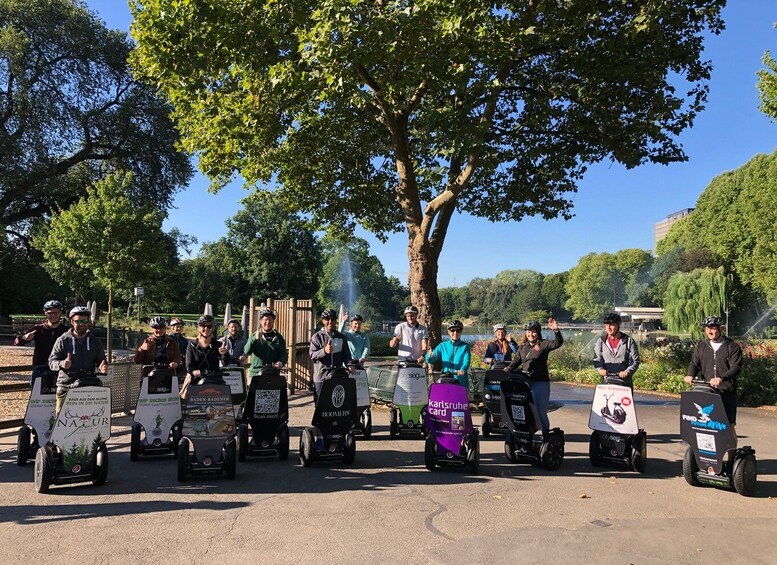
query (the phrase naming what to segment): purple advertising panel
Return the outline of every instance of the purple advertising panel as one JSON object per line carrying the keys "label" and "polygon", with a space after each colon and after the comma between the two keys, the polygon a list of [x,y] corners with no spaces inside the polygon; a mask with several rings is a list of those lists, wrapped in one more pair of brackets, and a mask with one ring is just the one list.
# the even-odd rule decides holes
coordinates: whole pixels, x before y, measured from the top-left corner
{"label": "purple advertising panel", "polygon": [[425,422],[427,429],[436,439],[439,450],[450,451],[457,455],[459,454],[463,437],[473,431],[471,415],[469,410],[467,388],[463,385],[451,383],[434,383],[431,387],[429,393],[429,400]]}

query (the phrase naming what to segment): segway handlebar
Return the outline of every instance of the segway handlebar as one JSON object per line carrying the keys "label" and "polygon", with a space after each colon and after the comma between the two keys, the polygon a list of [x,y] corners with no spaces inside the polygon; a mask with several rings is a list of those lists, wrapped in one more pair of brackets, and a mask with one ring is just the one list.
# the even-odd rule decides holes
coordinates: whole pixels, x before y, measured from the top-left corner
{"label": "segway handlebar", "polygon": [[[95,372],[79,371],[69,388],[77,388],[89,386],[103,386],[103,381],[99,378],[108,374]],[[72,372],[69,376],[73,376]]]}
{"label": "segway handlebar", "polygon": [[196,383],[198,385],[203,385],[207,384],[216,385],[221,385],[225,384],[222,373],[219,371],[211,371],[202,374],[199,378]]}
{"label": "segway handlebar", "polygon": [[605,384],[625,386],[623,380],[617,374],[613,373],[607,373],[603,378],[604,385]]}

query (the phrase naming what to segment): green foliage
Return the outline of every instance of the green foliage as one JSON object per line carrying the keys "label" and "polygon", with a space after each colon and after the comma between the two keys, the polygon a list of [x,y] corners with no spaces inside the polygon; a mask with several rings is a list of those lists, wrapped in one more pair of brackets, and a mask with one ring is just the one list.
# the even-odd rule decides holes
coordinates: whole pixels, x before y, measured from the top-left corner
{"label": "green foliage", "polygon": [[[677,248],[690,249],[708,249],[717,256],[724,258],[727,270],[734,275],[735,288],[731,290],[733,296],[740,292],[739,285],[744,287],[743,293],[763,305],[769,300],[777,304],[777,263],[773,260],[777,253],[777,232],[772,228],[777,222],[777,208],[773,205],[777,197],[777,152],[767,155],[758,155],[736,170],[725,173],[713,179],[699,198],[695,211],[672,226],[666,238],[659,243],[658,252],[663,255]],[[743,307],[746,300],[740,300]]]}
{"label": "green foliage", "polygon": [[189,180],[192,171],[187,157],[177,150],[178,135],[169,117],[170,109],[150,87],[133,79],[126,62],[132,45],[124,33],[107,30],[103,23],[76,0],[0,0],[0,81],[4,89],[0,102],[0,196],[0,226],[26,234],[32,222],[58,208],[66,208],[86,194],[86,187],[113,169],[126,169],[135,173],[135,181],[131,188],[134,198],[152,203],[161,210],[167,209],[175,191]]}
{"label": "green foliage", "polygon": [[758,86],[761,103],[760,110],[774,121],[777,121],[777,63],[770,53],[766,51],[762,60],[765,68],[758,71]]}
{"label": "green foliage", "polygon": [[243,200],[243,209],[227,222],[227,235],[216,242],[203,245],[197,257],[182,263],[183,301],[176,306],[182,310],[201,311],[206,301],[221,309],[228,301],[232,304],[248,304],[250,297],[269,298],[310,298],[315,296],[321,264],[321,245],[309,225],[300,215],[290,211],[271,193],[256,193]]}
{"label": "green foliage", "polygon": [[440,327],[436,267],[454,211],[500,221],[517,221],[528,215],[570,216],[570,197],[588,164],[611,158],[631,168],[645,162],[668,163],[686,159],[676,137],[691,124],[705,101],[711,65],[701,60],[703,35],[720,32],[722,0],[653,3],[608,1],[487,3],[461,0],[419,0],[415,2],[356,2],[352,0],[205,2],[170,0],[133,0],[134,69],[168,96],[186,149],[199,155],[200,166],[216,190],[238,173],[250,184],[277,180],[279,197],[334,232],[351,233],[357,224],[381,237],[406,228],[410,261],[409,288],[429,327]]}
{"label": "green foliage", "polygon": [[728,306],[728,293],[732,278],[726,274],[724,268],[715,269],[697,269],[689,273],[677,272],[670,279],[664,299],[664,321],[670,331],[677,333],[689,333],[695,337],[702,336],[701,321],[707,316],[715,315],[723,317]]}
{"label": "green foliage", "polygon": [[385,357],[396,356],[396,349],[389,346],[389,342],[392,336],[386,334],[370,332],[369,336],[370,340],[370,357]]}
{"label": "green foliage", "polygon": [[[334,239],[325,239],[324,244],[326,258],[319,278],[318,303],[321,308],[338,307],[341,303],[350,308],[350,314],[358,313],[367,320],[396,319],[402,311],[407,291],[398,285],[399,281],[395,277],[393,282],[385,275],[383,267],[378,258],[370,254],[368,242],[360,238],[352,237],[344,244]],[[344,266],[347,255],[350,266],[351,279],[353,296],[349,296],[349,287]]]}
{"label": "green foliage", "polygon": [[570,309],[576,318],[592,322],[600,321],[604,314],[612,310],[614,306],[629,305],[643,305],[648,274],[652,263],[652,258],[649,252],[638,249],[624,249],[613,254],[607,253],[591,253],[581,258],[576,266],[570,270],[565,289],[569,297],[566,302],[566,307]]}

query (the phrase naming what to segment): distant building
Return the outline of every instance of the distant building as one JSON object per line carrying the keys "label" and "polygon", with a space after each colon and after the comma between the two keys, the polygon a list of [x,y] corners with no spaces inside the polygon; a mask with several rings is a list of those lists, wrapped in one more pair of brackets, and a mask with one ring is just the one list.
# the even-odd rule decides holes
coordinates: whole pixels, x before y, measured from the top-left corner
{"label": "distant building", "polygon": [[692,208],[686,208],[668,215],[666,218],[654,224],[654,233],[653,254],[657,255],[657,246],[660,240],[661,240],[667,235],[671,225],[680,219],[689,215],[694,209]]}

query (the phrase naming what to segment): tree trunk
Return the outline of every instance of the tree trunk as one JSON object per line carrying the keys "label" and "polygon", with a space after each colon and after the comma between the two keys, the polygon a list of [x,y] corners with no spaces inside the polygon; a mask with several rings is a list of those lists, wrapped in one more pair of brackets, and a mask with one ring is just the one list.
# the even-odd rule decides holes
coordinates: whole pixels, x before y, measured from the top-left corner
{"label": "tree trunk", "polygon": [[108,363],[112,363],[113,359],[112,358],[112,284],[109,283],[108,305],[107,316],[107,336],[106,340],[107,346],[107,353]]}
{"label": "tree trunk", "polygon": [[432,249],[429,243],[424,240],[423,236],[419,234],[415,239],[411,236],[408,243],[409,275],[408,280],[412,304],[419,308],[421,322],[427,326],[429,334],[429,343],[432,348],[440,342],[442,321],[441,316],[441,306],[438,293],[437,282],[438,267],[437,262],[437,255]]}

